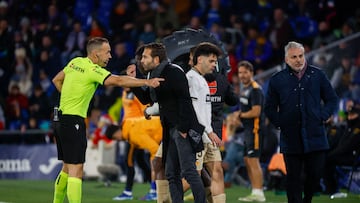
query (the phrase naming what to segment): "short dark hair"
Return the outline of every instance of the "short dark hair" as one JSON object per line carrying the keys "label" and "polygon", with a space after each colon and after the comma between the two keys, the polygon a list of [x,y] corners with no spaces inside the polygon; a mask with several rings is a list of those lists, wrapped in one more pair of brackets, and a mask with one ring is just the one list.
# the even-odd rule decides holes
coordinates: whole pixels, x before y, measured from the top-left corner
{"label": "short dark hair", "polygon": [[144,52],[144,45],[139,45],[136,50],[135,53],[135,59],[137,62],[141,61],[143,50]]}
{"label": "short dark hair", "polygon": [[217,57],[221,55],[222,52],[221,51],[217,46],[209,42],[201,42],[203,43],[199,43],[196,47],[193,54],[193,64],[196,65],[197,63],[197,58],[200,56],[208,56],[212,54],[216,55]]}
{"label": "short dark hair", "polygon": [[189,53],[190,54],[192,54],[193,55],[195,51],[195,50],[197,47],[198,46],[194,46],[190,48]]}
{"label": "short dark hair", "polygon": [[87,50],[87,54],[89,54],[95,49],[99,48],[102,44],[106,43],[110,43],[109,42],[106,38],[100,37],[95,37],[93,38],[92,38],[88,41],[86,49]]}
{"label": "short dark hair", "polygon": [[151,57],[153,57],[153,58],[157,56],[159,57],[159,61],[161,62],[162,61],[167,60],[167,56],[165,46],[163,44],[159,43],[157,43],[153,42],[153,43],[146,44],[144,45],[144,49],[150,49],[151,51]]}
{"label": "short dark hair", "polygon": [[244,67],[251,72],[255,72],[254,71],[253,65],[248,61],[244,60],[239,62],[237,68],[238,66],[238,68],[242,66],[243,67]]}

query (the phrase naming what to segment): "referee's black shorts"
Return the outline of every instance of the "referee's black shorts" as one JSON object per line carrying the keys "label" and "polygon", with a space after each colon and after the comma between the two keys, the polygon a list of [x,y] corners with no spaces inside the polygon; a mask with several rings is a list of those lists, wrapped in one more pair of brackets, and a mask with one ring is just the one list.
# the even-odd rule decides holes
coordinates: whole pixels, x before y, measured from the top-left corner
{"label": "referee's black shorts", "polygon": [[64,163],[73,164],[80,164],[85,162],[85,156],[87,145],[86,130],[85,119],[79,116],[73,115],[62,115],[60,118],[60,128],[59,132],[56,137],[58,154],[58,159],[64,161]]}

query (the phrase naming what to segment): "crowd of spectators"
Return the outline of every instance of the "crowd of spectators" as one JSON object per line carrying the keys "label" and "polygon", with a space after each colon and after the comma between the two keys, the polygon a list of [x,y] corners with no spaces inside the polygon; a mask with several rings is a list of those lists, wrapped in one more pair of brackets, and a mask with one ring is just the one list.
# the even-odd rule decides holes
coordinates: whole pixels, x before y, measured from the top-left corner
{"label": "crowd of spectators", "polygon": [[[56,73],[64,67],[71,58],[85,55],[85,46],[88,39],[97,36],[107,37],[112,42],[113,56],[107,68],[114,73],[120,73],[129,63],[134,56],[134,51],[138,45],[160,40],[174,31],[182,28],[205,29],[225,44],[229,55],[229,60],[232,68],[227,78],[233,83],[232,76],[237,71],[237,61],[247,60],[253,63],[257,73],[269,69],[283,60],[283,47],[290,40],[297,40],[305,44],[309,52],[360,31],[360,9],[353,5],[345,7],[343,2],[332,0],[297,1],[293,0],[186,0],[182,1],[160,0],[109,0],[105,1],[97,0],[45,1],[28,0],[30,1],[0,0],[0,129],[9,129],[48,128],[53,106],[58,105],[59,96],[51,82]],[[321,68],[323,63],[332,64],[331,68],[324,68],[341,97],[351,97],[359,100],[360,56],[359,47],[341,44],[339,48],[338,57],[324,52],[312,58]],[[91,109],[98,109],[105,112],[115,102],[120,90],[100,88],[95,97]]]}

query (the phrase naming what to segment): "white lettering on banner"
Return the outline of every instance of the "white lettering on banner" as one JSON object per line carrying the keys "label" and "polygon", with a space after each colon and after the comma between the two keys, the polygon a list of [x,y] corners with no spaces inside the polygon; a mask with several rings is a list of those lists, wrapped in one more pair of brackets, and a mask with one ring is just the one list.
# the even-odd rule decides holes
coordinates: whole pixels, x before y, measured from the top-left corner
{"label": "white lettering on banner", "polygon": [[60,161],[55,157],[51,157],[53,158],[49,158],[49,163],[48,165],[44,164],[42,164],[39,166],[39,170],[44,174],[50,174],[52,170],[56,167],[56,165],[61,163],[61,161]]}
{"label": "white lettering on banner", "polygon": [[27,172],[31,171],[31,167],[30,162],[28,159],[21,159],[23,160],[17,159],[9,159],[1,160],[0,158],[0,172]]}

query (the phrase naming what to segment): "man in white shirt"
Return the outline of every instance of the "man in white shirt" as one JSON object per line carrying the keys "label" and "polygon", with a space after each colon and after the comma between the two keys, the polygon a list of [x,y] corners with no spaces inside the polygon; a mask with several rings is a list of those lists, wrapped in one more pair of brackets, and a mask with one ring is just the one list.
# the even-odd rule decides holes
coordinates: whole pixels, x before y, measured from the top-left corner
{"label": "man in white shirt", "polygon": [[212,73],[216,67],[218,58],[221,52],[216,45],[207,42],[203,42],[196,46],[193,56],[193,67],[187,72],[186,76],[188,80],[190,95],[192,99],[192,103],[196,113],[199,123],[205,126],[205,130],[202,136],[204,147],[204,151],[197,153],[196,162],[197,170],[201,171],[204,163],[211,176],[211,189],[212,199],[214,203],[221,203],[226,202],[226,196],[224,190],[224,185],[223,172],[221,164],[221,156],[219,147],[222,143],[221,139],[217,135],[213,130],[211,123],[211,108],[210,91],[207,82],[203,76],[208,73]]}

